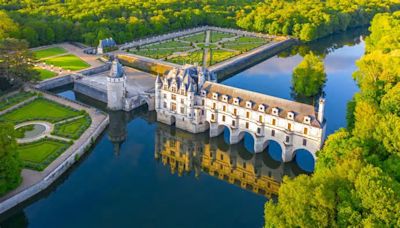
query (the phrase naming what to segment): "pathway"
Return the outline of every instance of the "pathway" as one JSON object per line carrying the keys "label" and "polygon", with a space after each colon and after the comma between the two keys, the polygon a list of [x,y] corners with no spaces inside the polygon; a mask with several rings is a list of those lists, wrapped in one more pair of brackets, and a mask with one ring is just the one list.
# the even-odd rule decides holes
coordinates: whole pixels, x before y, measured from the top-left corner
{"label": "pathway", "polygon": [[206,31],[205,44],[203,56],[203,67],[206,68],[207,66],[209,54],[208,54],[210,50],[209,45],[210,45],[210,41],[211,31],[209,30]]}

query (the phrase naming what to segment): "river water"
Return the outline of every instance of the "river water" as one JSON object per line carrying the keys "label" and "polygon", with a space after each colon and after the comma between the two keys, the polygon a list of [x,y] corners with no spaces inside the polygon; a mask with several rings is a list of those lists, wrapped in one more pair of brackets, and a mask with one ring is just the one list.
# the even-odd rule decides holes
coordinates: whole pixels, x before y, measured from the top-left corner
{"label": "river water", "polygon": [[[277,191],[284,175],[292,176],[313,171],[314,164],[308,153],[299,153],[294,161],[284,164],[279,161],[279,149],[272,144],[267,151],[256,155],[251,152],[252,143],[250,136],[237,145],[227,145],[226,134],[210,139],[207,134],[193,135],[156,122],[154,112],[147,112],[144,107],[130,113],[118,112],[110,112],[111,125],[84,158],[50,188],[25,204],[0,217],[0,227],[244,227],[261,227],[264,222],[264,205],[267,200],[277,200]],[[336,35],[305,45],[298,45],[293,48],[222,81],[221,83],[289,99],[300,99],[293,97],[291,89],[291,71],[302,59],[302,55],[310,51],[325,57],[325,64],[328,80],[324,89],[326,103],[327,135],[345,126],[346,104],[358,89],[352,78],[352,72],[356,70],[355,61],[364,54],[364,44],[362,36],[366,34],[366,29],[360,29]],[[90,104],[100,108],[105,106],[82,95],[75,93],[68,87],[53,91],[63,96]]]}

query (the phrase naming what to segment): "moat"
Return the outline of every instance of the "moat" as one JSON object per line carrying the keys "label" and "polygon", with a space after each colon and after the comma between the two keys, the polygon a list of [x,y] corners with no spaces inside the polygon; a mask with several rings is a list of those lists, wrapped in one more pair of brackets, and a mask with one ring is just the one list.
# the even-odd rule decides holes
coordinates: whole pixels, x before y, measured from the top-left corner
{"label": "moat", "polygon": [[[150,112],[144,107],[130,113],[120,112],[110,112],[110,127],[95,144],[91,152],[49,189],[22,206],[0,217],[0,227],[74,227],[89,227],[131,226],[135,224],[141,227],[182,227],[193,226],[200,227],[221,226],[238,227],[261,227],[264,222],[264,205],[268,198],[275,200],[273,185],[285,175],[292,176],[312,171],[314,167],[313,160],[306,154],[298,154],[295,161],[283,164],[279,160],[279,152],[272,144],[267,152],[255,155],[251,151],[252,139],[247,135],[239,145],[231,146],[226,143],[227,133],[211,140],[207,134],[192,135],[156,122],[154,112]],[[328,80],[324,89],[326,100],[327,135],[346,125],[346,104],[358,89],[352,77],[352,72],[356,69],[355,62],[364,54],[364,43],[360,36],[366,33],[365,28],[329,37],[311,44],[297,46],[231,77],[225,79],[220,83],[288,99],[293,99],[291,89],[291,74],[293,69],[302,59],[298,53],[306,53],[310,50],[316,53],[325,55],[325,64]],[[243,170],[250,170],[244,174],[250,177],[252,169],[257,177],[263,176],[272,177],[277,181],[269,183],[271,187],[258,194],[254,193],[254,186],[248,184],[244,187],[239,183],[230,183],[229,178],[217,178],[222,172],[208,167],[207,158],[211,149],[217,153],[220,161],[239,161]],[[104,108],[101,104],[84,96],[72,92],[71,88],[66,87],[54,92],[71,99],[77,100],[100,108]],[[198,145],[206,145],[198,151]],[[222,169],[227,166],[221,163]]]}

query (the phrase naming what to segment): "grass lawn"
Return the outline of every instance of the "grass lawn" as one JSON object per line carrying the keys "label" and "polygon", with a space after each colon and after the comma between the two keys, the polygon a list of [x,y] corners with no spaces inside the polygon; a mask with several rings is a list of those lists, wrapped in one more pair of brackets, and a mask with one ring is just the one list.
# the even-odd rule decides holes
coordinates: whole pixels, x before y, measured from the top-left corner
{"label": "grass lawn", "polygon": [[191,52],[186,56],[180,56],[167,60],[168,61],[174,63],[180,64],[182,65],[186,63],[189,64],[198,63],[201,65],[203,61],[203,51],[201,50],[197,51]]}
{"label": "grass lawn", "polygon": [[39,59],[50,57],[56,55],[67,53],[67,52],[64,48],[58,47],[51,47],[53,48],[49,48],[40,50],[33,51],[34,55]]}
{"label": "grass lawn", "polygon": [[11,107],[19,103],[20,103],[29,98],[35,96],[35,93],[29,92],[20,92],[15,95],[0,100],[0,111],[2,111]]}
{"label": "grass lawn", "polygon": [[211,49],[211,56],[209,60],[210,61],[210,65],[213,65],[217,63],[221,62],[225,60],[233,57],[239,54],[235,52],[226,51],[226,50],[215,49]]}
{"label": "grass lawn", "polygon": [[[219,47],[215,44],[209,43],[208,49],[209,48],[216,48]],[[200,48],[205,48],[205,46],[206,48],[205,43],[200,43],[196,45]]]}
{"label": "grass lawn", "polygon": [[56,76],[57,74],[57,73],[43,69],[39,68],[35,68],[35,70],[39,71],[39,74],[40,80],[43,80],[51,78]]}
{"label": "grass lawn", "polygon": [[171,49],[143,49],[132,51],[131,52],[131,53],[156,59],[164,58],[168,56],[173,54],[175,52],[189,50],[186,48],[175,48]]}
{"label": "grass lawn", "polygon": [[24,144],[20,144],[17,150],[21,159],[23,162],[25,167],[28,168],[41,171],[43,170],[54,160],[70,146],[70,143],[66,142],[58,141],[50,139],[44,139],[32,143]]}
{"label": "grass lawn", "polygon": [[91,119],[87,114],[86,116],[75,120],[59,124],[56,124],[54,129],[53,134],[59,136],[74,139],[78,139],[85,131],[90,125],[91,123]]}
{"label": "grass lawn", "polygon": [[236,34],[225,33],[213,31],[211,31],[211,37],[210,41],[214,43],[217,42],[218,42],[224,38],[228,38],[236,36],[234,35]]}
{"label": "grass lawn", "polygon": [[42,98],[38,98],[33,101],[19,108],[0,116],[0,120],[10,121],[14,123],[19,123],[31,120],[42,120],[52,122],[56,122],[73,117],[77,116],[82,115],[82,112],[64,106],[49,100]]}
{"label": "grass lawn", "polygon": [[190,44],[178,41],[173,41],[172,40],[165,42],[161,43],[157,43],[148,45],[142,47],[142,49],[149,49],[166,48],[178,48],[185,47],[189,48],[191,47]]}
{"label": "grass lawn", "polygon": [[65,55],[47,59],[45,60],[46,64],[57,66],[62,68],[66,70],[70,70],[75,71],[84,69],[90,66],[90,65],[82,60],[78,57],[74,55],[70,54],[66,55]]}
{"label": "grass lawn", "polygon": [[202,33],[198,33],[187,37],[181,38],[181,40],[188,41],[188,42],[201,43],[205,42],[205,32],[200,32]]}

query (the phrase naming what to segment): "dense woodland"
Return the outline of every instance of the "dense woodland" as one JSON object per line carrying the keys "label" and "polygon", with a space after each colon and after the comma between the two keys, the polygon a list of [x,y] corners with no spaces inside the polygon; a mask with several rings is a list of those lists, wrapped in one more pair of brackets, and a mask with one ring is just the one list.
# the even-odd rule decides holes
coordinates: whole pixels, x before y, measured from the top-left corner
{"label": "dense woodland", "polygon": [[300,0],[296,1],[286,0],[147,0],[0,0],[0,22],[0,38],[8,36],[26,39],[31,46],[35,46],[66,41],[79,41],[94,46],[101,38],[112,37],[119,43],[130,41],[136,38],[202,25],[212,25],[226,27],[233,27],[273,34],[292,35],[306,41],[313,40],[352,27],[368,24],[374,15],[379,12],[392,11],[400,8],[400,3],[396,0]]}
{"label": "dense woodland", "polygon": [[272,202],[267,203],[265,213],[267,227],[283,227],[290,226],[313,227],[345,227],[349,226],[376,227],[400,227],[400,221],[400,56],[400,10],[392,15],[388,14],[379,14],[374,18],[370,28],[371,34],[366,41],[366,54],[357,62],[358,70],[354,73],[354,77],[360,87],[360,91],[348,105],[348,128],[340,130],[329,136],[322,151],[318,152],[318,160],[315,172],[312,176],[301,175],[293,179],[285,178],[284,183],[279,190],[279,202],[276,204]]}

